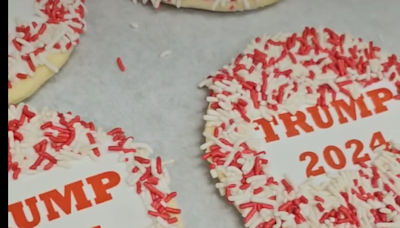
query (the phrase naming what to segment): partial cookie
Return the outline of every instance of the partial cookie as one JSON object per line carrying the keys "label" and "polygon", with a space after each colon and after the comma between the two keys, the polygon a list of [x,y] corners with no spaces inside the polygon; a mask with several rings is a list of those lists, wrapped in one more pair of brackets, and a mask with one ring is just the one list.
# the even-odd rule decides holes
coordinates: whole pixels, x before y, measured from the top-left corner
{"label": "partial cookie", "polygon": [[86,24],[84,18],[86,11],[84,0],[21,0],[15,1],[9,0],[9,10],[8,67],[8,104],[15,104],[25,99],[31,95],[59,70],[66,62],[74,48],[79,42],[79,37],[86,29]]}
{"label": "partial cookie", "polygon": [[8,199],[8,228],[15,228],[19,227],[32,228],[36,227],[45,228],[69,228],[73,227],[92,228],[127,227],[144,228],[182,228],[181,212],[178,208],[175,199],[177,194],[169,189],[170,177],[165,167],[171,161],[162,161],[160,157],[151,158],[152,149],[149,145],[134,141],[132,137],[127,137],[121,128],[115,128],[107,132],[103,131],[92,123],[84,121],[79,117],[70,113],[64,114],[48,110],[38,112],[21,102],[18,106],[11,105],[8,110],[8,186],[9,190]]}
{"label": "partial cookie", "polygon": [[245,227],[257,228],[264,227],[308,228],[313,227],[400,227],[400,64],[396,55],[385,53],[371,42],[365,42],[348,34],[339,34],[327,28],[318,30],[308,27],[301,33],[257,37],[231,63],[209,77],[200,86],[206,86],[210,91],[207,100],[209,107],[205,116],[206,126],[204,134],[206,141],[201,147],[205,152],[203,158],[210,162],[210,174],[220,180],[216,185],[222,195],[239,210],[244,219]]}
{"label": "partial cookie", "polygon": [[[155,8],[159,8],[160,3],[163,3],[176,6],[178,8],[192,8],[212,11],[227,12],[235,12],[247,10],[251,10],[267,6],[275,3],[280,0],[232,0],[234,1],[226,0],[150,0]],[[147,3],[148,0],[145,0],[142,2]],[[133,0],[131,1],[135,2],[138,0]]]}
{"label": "partial cookie", "polygon": [[247,10],[251,10],[267,6],[277,2],[279,0],[237,0],[233,1],[215,0],[172,0],[170,1],[161,1],[164,3],[174,5],[180,8],[192,8],[206,10],[224,12],[235,12]]}

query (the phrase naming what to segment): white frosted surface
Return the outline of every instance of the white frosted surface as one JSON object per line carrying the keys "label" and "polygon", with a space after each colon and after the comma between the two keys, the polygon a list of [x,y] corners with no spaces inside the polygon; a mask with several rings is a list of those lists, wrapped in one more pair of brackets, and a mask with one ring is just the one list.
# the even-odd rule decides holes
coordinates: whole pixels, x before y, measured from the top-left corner
{"label": "white frosted surface", "polygon": [[[197,85],[210,73],[221,67],[240,52],[251,39],[266,32],[272,35],[281,31],[300,31],[306,26],[327,26],[339,31],[348,32],[368,40],[372,40],[386,51],[400,54],[399,0],[378,1],[374,0],[285,0],[272,7],[252,12],[232,14],[213,13],[193,10],[180,10],[162,5],[160,11],[155,11],[152,7],[132,4],[130,0],[95,0],[86,2],[89,12],[87,19],[89,30],[81,39],[81,43],[64,69],[27,102],[38,107],[49,106],[64,112],[70,110],[96,123],[106,129],[121,126],[138,140],[151,144],[157,153],[166,158],[174,158],[177,162],[169,169],[173,180],[171,188],[179,193],[178,202],[183,212],[183,216],[186,227],[197,228],[242,228],[241,216],[218,195],[208,171],[207,163],[200,159],[202,152],[198,147],[203,141],[202,132],[204,123],[202,117],[206,109],[206,90],[197,90]],[[116,65],[116,57],[121,57],[127,68],[126,72],[120,72]],[[159,54],[166,50],[171,50],[173,54],[160,60]],[[136,30],[130,27],[131,22],[137,22],[140,28]]]}

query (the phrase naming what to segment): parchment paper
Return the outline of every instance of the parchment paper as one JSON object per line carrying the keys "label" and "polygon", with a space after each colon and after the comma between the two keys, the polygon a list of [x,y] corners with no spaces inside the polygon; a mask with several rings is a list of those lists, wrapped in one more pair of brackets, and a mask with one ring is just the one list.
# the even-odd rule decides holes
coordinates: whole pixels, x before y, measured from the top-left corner
{"label": "parchment paper", "polygon": [[[250,12],[230,14],[181,9],[163,5],[158,12],[149,5],[132,4],[130,0],[89,0],[86,5],[89,11],[87,16],[88,32],[82,36],[81,42],[64,68],[27,102],[39,108],[46,106],[62,111],[71,111],[93,122],[104,129],[120,126],[126,130],[127,134],[135,136],[138,141],[149,143],[164,159],[172,158],[176,160],[175,164],[169,168],[173,181],[171,187],[178,192],[178,203],[183,211],[183,219],[186,227],[195,228],[237,228],[244,227],[238,213],[220,197],[214,187],[215,181],[211,179],[206,162],[201,160],[202,151],[198,148],[203,142],[202,132],[204,125],[202,117],[206,109],[205,99],[207,91],[198,89],[197,84],[206,78],[208,74],[220,68],[243,50],[249,41],[265,32],[271,34],[300,31],[306,26],[326,26],[341,32],[350,32],[354,35],[368,40],[372,40],[388,52],[400,54],[399,0],[338,0],[334,1],[322,0],[284,0],[272,7]],[[126,67],[126,72],[120,72],[116,63],[116,57],[121,57]],[[157,55],[166,50],[172,50],[172,55],[161,59]],[[129,27],[130,22],[137,22],[140,27],[137,31]]]}

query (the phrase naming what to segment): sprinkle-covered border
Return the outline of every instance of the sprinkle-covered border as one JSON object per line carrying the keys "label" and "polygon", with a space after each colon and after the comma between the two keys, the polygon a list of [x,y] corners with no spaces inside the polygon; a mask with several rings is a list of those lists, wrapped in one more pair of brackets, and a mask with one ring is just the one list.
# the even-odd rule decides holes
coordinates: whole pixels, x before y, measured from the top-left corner
{"label": "sprinkle-covered border", "polygon": [[[303,228],[320,227],[326,228],[337,227],[342,228],[363,227],[400,227],[400,143],[392,141],[375,149],[379,154],[370,165],[360,164],[360,171],[342,171],[335,175],[328,175],[331,181],[320,184],[307,182],[299,186],[294,185],[286,175],[281,181],[270,175],[268,160],[261,156],[266,151],[259,151],[253,139],[246,137],[246,132],[257,127],[255,120],[262,118],[271,121],[273,116],[281,112],[289,112],[293,114],[303,105],[315,105],[326,106],[336,99],[336,93],[345,94],[354,100],[362,94],[363,88],[382,80],[393,82],[400,94],[400,64],[396,56],[384,53],[371,42],[367,43],[346,34],[339,34],[327,28],[318,30],[306,27],[303,32],[291,34],[278,34],[273,37],[264,36],[256,38],[247,46],[246,50],[217,72],[208,77],[199,87],[208,87],[210,92],[207,100],[209,107],[205,116],[206,128],[204,134],[206,141],[200,148],[205,151],[203,158],[210,162],[210,172],[213,178],[218,178],[220,182],[216,186],[229,203],[234,205],[241,213],[246,227],[255,228]],[[400,95],[395,94],[392,99],[400,99]]]}
{"label": "sprinkle-covered border", "polygon": [[[220,6],[224,6],[229,5],[229,11],[234,12],[238,11],[238,9],[234,7],[237,6],[243,5],[245,10],[253,9],[251,7],[251,2],[249,1],[256,1],[257,3],[257,0],[203,0],[206,1],[212,1],[213,3],[210,10],[214,11],[215,10]],[[154,8],[159,9],[161,3],[171,4],[176,6],[177,8],[181,8],[182,2],[182,0],[150,0],[151,4],[152,4]],[[142,0],[143,4],[146,4],[149,0]],[[138,0],[132,0],[133,3],[137,3]],[[270,4],[274,4],[277,0],[275,2],[271,2]],[[226,11],[228,10],[223,10]]]}
{"label": "sprinkle-covered border", "polygon": [[180,209],[170,207],[168,203],[176,198],[177,193],[169,190],[170,177],[167,170],[164,166],[171,162],[162,162],[161,158],[151,159],[152,148],[146,144],[133,141],[133,137],[126,137],[122,128],[115,128],[107,133],[95,127],[93,123],[84,121],[78,116],[70,113],[64,114],[47,110],[40,112],[36,111],[24,103],[16,105],[11,105],[8,110],[8,166],[9,178],[17,179],[20,175],[37,173],[49,170],[57,166],[67,168],[71,168],[71,161],[81,159],[88,156],[95,161],[103,152],[99,149],[101,145],[108,145],[108,152],[119,155],[118,162],[125,162],[128,168],[132,170],[126,181],[129,186],[135,187],[137,192],[142,198],[149,216],[153,217],[154,227],[173,228],[177,227],[178,217],[181,213]]}
{"label": "sprinkle-covered border", "polygon": [[15,48],[16,51],[8,54],[8,89],[12,88],[14,83],[32,77],[39,66],[44,65],[56,73],[60,70],[46,59],[49,54],[54,53],[66,52],[79,43],[79,37],[86,29],[86,23],[84,19],[86,11],[85,5],[85,0],[35,0],[35,9],[36,15],[45,21],[42,25],[35,22],[23,22],[16,18],[16,36],[10,41]]}

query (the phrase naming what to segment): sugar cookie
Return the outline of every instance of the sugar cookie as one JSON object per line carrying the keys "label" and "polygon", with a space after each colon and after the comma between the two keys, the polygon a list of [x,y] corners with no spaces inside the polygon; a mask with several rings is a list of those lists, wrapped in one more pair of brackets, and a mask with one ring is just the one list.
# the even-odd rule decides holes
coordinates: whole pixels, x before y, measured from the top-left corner
{"label": "sugar cookie", "polygon": [[277,2],[279,0],[237,0],[233,1],[219,0],[171,0],[169,1],[162,1],[163,3],[177,6],[179,8],[192,8],[206,10],[224,12],[235,12],[240,11],[251,10],[267,6]]}
{"label": "sugar cookie", "polygon": [[8,104],[15,104],[25,99],[31,95],[60,69],[66,62],[70,56],[73,49],[79,42],[79,37],[86,29],[86,24],[84,18],[86,11],[84,4],[85,0],[9,0],[9,30],[8,45]]}
{"label": "sugar cookie", "polygon": [[183,228],[181,217],[175,199],[177,194],[169,189],[170,177],[165,166],[172,162],[164,161],[159,157],[153,159],[149,156],[153,151],[149,145],[134,141],[132,137],[127,137],[121,128],[115,128],[107,132],[95,127],[93,123],[84,121],[78,116],[68,113],[64,114],[46,109],[40,112],[36,111],[31,107],[19,102],[17,106],[11,105],[8,110],[8,186],[9,190],[8,199],[8,227],[13,228],[21,227],[30,228],[36,227],[45,228],[69,228],[73,227],[102,228],[114,227],[123,228],[133,227],[138,228]]}
{"label": "sugar cookie", "polygon": [[386,53],[372,43],[344,34],[339,34],[327,28],[318,30],[308,27],[301,33],[257,37],[229,64],[207,78],[200,86],[210,90],[207,100],[209,107],[205,116],[206,126],[204,133],[206,141],[201,147],[205,152],[203,159],[209,160],[211,176],[220,179],[216,186],[224,197],[238,209],[244,218],[245,227],[295,227],[299,228],[322,227],[400,227],[400,127],[398,119],[400,115],[400,63],[395,55]]}
{"label": "sugar cookie", "polygon": [[[154,8],[159,8],[161,3],[163,3],[176,6],[178,8],[192,8],[212,11],[227,12],[235,12],[247,10],[251,10],[270,5],[275,3],[280,0],[232,0],[234,1],[226,0],[150,0]],[[147,0],[141,1],[145,4],[149,1]],[[137,3],[137,0],[131,0],[135,3]]]}

